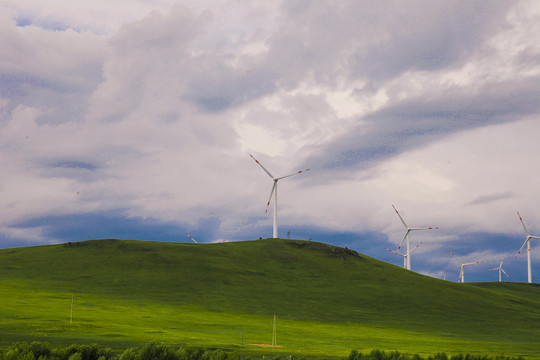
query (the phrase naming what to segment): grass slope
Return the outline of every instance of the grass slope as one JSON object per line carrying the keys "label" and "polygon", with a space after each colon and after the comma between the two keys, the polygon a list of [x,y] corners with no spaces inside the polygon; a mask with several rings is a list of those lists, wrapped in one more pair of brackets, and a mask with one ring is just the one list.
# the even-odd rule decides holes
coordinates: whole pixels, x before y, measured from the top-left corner
{"label": "grass slope", "polygon": [[[57,245],[0,250],[0,344],[24,340],[45,340],[53,343],[96,342],[118,347],[137,345],[151,340],[173,344],[213,347],[238,348],[243,343],[250,351],[271,351],[248,344],[271,343],[273,313],[278,314],[278,343],[284,347],[270,350],[290,354],[315,355],[328,354],[344,356],[352,349],[366,350],[375,348],[427,354],[440,351],[519,354],[540,359],[540,287],[536,285],[509,283],[458,284],[427,277],[342,248],[314,242],[277,239],[215,244],[183,244],[116,240],[98,240]],[[69,323],[72,294],[74,298],[73,324]]]}

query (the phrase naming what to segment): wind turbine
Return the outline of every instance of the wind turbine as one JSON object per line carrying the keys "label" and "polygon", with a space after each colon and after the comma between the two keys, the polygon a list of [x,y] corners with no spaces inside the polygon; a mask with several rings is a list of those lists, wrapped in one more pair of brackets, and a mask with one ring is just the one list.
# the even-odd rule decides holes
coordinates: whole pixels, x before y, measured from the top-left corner
{"label": "wind turbine", "polygon": [[193,242],[198,244],[199,243],[186,232],[186,234]]}
{"label": "wind turbine", "polygon": [[407,267],[407,255],[405,254],[400,253],[397,251],[392,250],[387,248],[384,248],[390,252],[395,253],[393,254],[398,255],[402,257],[403,257],[404,263],[403,267],[406,269]]}
{"label": "wind turbine", "polygon": [[273,224],[273,238],[278,238],[277,212],[277,184],[279,180],[292,176],[311,170],[309,169],[301,170],[286,176],[279,177],[275,177],[254,157],[250,154],[253,159],[268,175],[273,181],[273,185],[267,204],[265,212],[266,214],[271,201],[272,195],[274,195],[274,203]]}
{"label": "wind turbine", "polygon": [[461,266],[460,271],[460,275],[458,279],[458,283],[460,280],[463,284],[464,282],[464,267],[467,266],[481,263],[484,261],[479,261],[467,263],[462,263],[456,255],[450,250],[451,253]]}
{"label": "wind turbine", "polygon": [[423,242],[421,242],[415,246],[408,254],[403,254],[393,250],[386,248],[385,249],[395,254],[396,255],[402,256],[404,260],[404,268],[407,269],[407,259],[410,254],[416,250],[419,246],[423,244]]}
{"label": "wind turbine", "polygon": [[525,241],[520,249],[516,255],[515,258],[519,255],[526,243],[527,245],[527,251],[528,271],[528,283],[532,283],[531,259],[531,255],[530,240],[532,238],[536,239],[540,239],[540,237],[530,235],[518,211],[517,213],[523,226],[525,232],[527,236]]}
{"label": "wind turbine", "polygon": [[438,229],[438,227],[418,228],[409,228],[408,226],[403,219],[393,204],[392,206],[406,229],[406,231],[405,235],[400,243],[396,252],[400,250],[401,246],[405,240],[406,239],[407,240],[406,263],[406,268],[411,271],[411,268],[410,255],[412,251],[410,251],[410,233],[411,231],[422,230],[427,230]]}
{"label": "wind turbine", "polygon": [[500,262],[500,263],[499,267],[491,269],[488,270],[492,271],[497,270],[499,271],[499,282],[501,282],[501,272],[502,272],[509,278],[508,274],[502,269],[502,265],[504,258],[502,258]]}

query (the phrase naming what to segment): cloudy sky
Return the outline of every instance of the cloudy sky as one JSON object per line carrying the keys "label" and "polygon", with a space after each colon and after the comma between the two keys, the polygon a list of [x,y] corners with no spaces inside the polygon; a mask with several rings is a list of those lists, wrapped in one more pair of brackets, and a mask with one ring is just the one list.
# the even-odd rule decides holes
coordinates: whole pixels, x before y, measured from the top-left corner
{"label": "cloudy sky", "polygon": [[[512,281],[527,281],[526,256],[514,257],[526,238],[516,211],[520,212],[531,234],[540,234],[540,28],[540,5],[534,1],[344,1],[147,0],[0,0],[0,227],[0,248],[111,238],[188,242],[186,231],[200,242],[233,241],[272,237],[273,202],[264,214],[273,181],[250,157],[251,153],[276,177],[308,168],[312,170],[279,182],[279,237],[310,239],[343,246],[400,266],[404,260],[384,249],[396,249],[406,230],[392,207],[393,203],[410,227],[440,227],[436,230],[412,232],[411,247],[423,242],[411,256],[413,271],[457,282],[459,267],[450,249],[464,262],[483,260],[482,264],[466,268],[466,281],[495,281],[500,258],[505,258],[503,266]],[[532,241],[533,281],[540,282],[540,241]]]}

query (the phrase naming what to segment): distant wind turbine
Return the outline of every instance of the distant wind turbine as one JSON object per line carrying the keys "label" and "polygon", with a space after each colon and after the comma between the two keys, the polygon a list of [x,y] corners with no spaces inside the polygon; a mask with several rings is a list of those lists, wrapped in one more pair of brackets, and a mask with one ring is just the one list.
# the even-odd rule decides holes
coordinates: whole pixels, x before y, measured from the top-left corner
{"label": "distant wind turbine", "polygon": [[527,236],[525,241],[522,246],[518,252],[515,256],[516,259],[525,245],[526,243],[527,245],[527,251],[528,271],[528,283],[532,283],[531,259],[531,254],[530,239],[532,238],[536,239],[540,239],[540,237],[530,235],[518,211],[517,213],[523,226],[523,228]]}
{"label": "distant wind turbine", "polygon": [[397,249],[396,254],[397,254],[401,247],[404,241],[407,240],[406,263],[406,268],[411,271],[411,266],[410,255],[414,249],[410,251],[410,233],[411,231],[422,230],[427,230],[438,229],[438,227],[416,228],[409,228],[408,226],[403,219],[393,204],[392,206],[406,229],[405,235],[404,236]]}
{"label": "distant wind turbine", "polygon": [[403,254],[393,250],[386,248],[385,249],[395,254],[396,255],[402,256],[404,261],[404,268],[407,269],[407,259],[410,254],[416,250],[419,246],[423,244],[423,242],[421,242],[415,246],[408,254]]}
{"label": "distant wind turbine", "polygon": [[197,244],[199,243],[186,232],[186,234],[189,238],[190,239],[195,243],[197,243]]}
{"label": "distant wind turbine", "polygon": [[500,262],[500,263],[499,267],[491,269],[488,269],[491,271],[498,270],[499,274],[499,282],[501,282],[502,281],[501,276],[501,272],[503,273],[509,278],[508,274],[502,268],[502,266],[504,258],[502,258]]}
{"label": "distant wind turbine", "polygon": [[460,275],[458,279],[458,282],[460,282],[464,283],[464,267],[467,266],[481,263],[484,261],[479,261],[467,263],[462,263],[456,255],[450,250],[451,253],[460,265]]}
{"label": "distant wind turbine", "polygon": [[274,196],[274,203],[273,224],[273,238],[278,238],[277,212],[277,185],[279,180],[299,174],[311,170],[309,169],[301,170],[286,176],[279,177],[275,177],[254,157],[250,154],[253,159],[268,175],[273,181],[273,186],[268,200],[266,209],[265,213],[267,213],[271,200],[273,194]]}
{"label": "distant wind turbine", "polygon": [[400,252],[392,250],[390,249],[386,248],[384,248],[390,252],[395,253],[393,254],[398,255],[402,257],[403,257],[404,262],[403,266],[406,270],[407,266],[407,255],[405,254],[400,253]]}

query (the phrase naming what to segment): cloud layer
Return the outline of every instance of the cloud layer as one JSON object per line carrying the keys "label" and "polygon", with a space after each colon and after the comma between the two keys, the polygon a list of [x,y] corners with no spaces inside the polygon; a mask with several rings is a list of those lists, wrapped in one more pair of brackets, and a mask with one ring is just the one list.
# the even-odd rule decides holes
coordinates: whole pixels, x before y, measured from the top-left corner
{"label": "cloud layer", "polygon": [[[540,121],[540,8],[534,1],[474,3],[467,1],[384,1],[375,3],[364,1],[293,1],[252,4],[241,1],[149,1],[121,2],[53,1],[46,7],[32,0],[6,1],[0,14],[0,158],[4,173],[0,186],[0,247],[50,243],[100,237],[122,237],[186,242],[185,231],[202,241],[251,239],[271,236],[272,219],[263,212],[273,181],[248,157],[251,152],[276,176],[311,167],[310,173],[280,181],[279,215],[281,237],[292,227],[292,235],[345,245],[375,257],[401,264],[401,260],[383,248],[396,246],[404,231],[390,204],[394,204],[414,226],[440,226],[440,231],[417,235],[424,244],[415,251],[415,270],[440,277],[454,265],[448,250],[463,251],[463,258],[481,256],[497,267],[499,257],[513,257],[524,240],[516,209],[525,217],[531,232],[540,232],[540,210],[536,209]],[[523,258],[504,262],[524,280]],[[536,278],[540,277],[539,252],[533,253]],[[486,271],[477,280],[493,275]]]}

